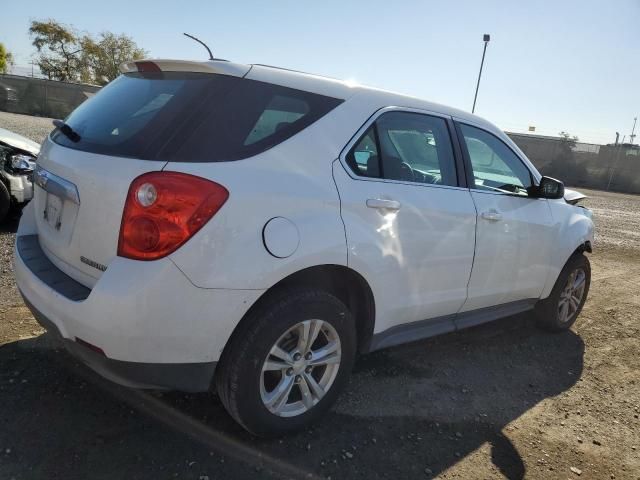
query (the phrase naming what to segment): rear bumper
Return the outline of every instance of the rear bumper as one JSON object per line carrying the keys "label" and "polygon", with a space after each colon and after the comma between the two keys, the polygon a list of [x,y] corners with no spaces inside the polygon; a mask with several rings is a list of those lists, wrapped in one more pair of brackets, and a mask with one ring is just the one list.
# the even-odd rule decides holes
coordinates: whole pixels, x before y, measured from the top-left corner
{"label": "rear bumper", "polygon": [[61,342],[70,353],[103,377],[121,385],[133,388],[178,390],[188,392],[199,392],[208,390],[214,375],[217,362],[199,363],[171,364],[130,362],[111,359],[73,340],[64,338],[55,324],[33,306],[23,295],[26,304],[30,309],[38,323]]}
{"label": "rear bumper", "polygon": [[[163,388],[194,391],[208,389],[217,362],[234,329],[246,312],[264,291],[258,290],[199,289],[167,258],[144,263],[115,256],[91,290],[67,276],[51,263],[41,249],[30,219],[34,214],[33,204],[29,203],[24,211],[17,236],[13,262],[16,282],[26,302],[36,317],[46,328],[62,338],[69,349],[84,362],[107,378],[128,386]],[[78,339],[103,350],[103,356],[79,343]],[[25,237],[30,248],[24,248]]]}

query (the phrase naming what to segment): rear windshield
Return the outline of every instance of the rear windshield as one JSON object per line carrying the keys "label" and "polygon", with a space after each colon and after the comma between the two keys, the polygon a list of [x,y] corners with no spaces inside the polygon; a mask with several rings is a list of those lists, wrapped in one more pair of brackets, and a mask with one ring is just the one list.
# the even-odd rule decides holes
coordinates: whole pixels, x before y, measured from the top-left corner
{"label": "rear windshield", "polygon": [[311,124],[340,104],[343,100],[257,81],[222,75],[185,72],[161,72],[157,73],[128,73],[117,78],[93,97],[82,104],[66,119],[66,123],[81,137],[76,143],[57,130],[51,135],[54,142],[70,148],[95,153],[151,160],[179,162],[208,162],[238,160],[258,154],[286,140]]}

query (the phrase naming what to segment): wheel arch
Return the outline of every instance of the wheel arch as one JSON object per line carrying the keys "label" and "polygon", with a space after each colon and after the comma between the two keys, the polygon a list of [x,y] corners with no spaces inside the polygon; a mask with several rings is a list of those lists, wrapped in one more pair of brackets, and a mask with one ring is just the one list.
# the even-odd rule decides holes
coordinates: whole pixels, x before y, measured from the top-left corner
{"label": "wheel arch", "polygon": [[543,291],[540,298],[543,299],[547,298],[550,294],[562,270],[568,261],[576,254],[592,253],[592,242],[590,238],[589,239],[582,237],[578,242],[569,248],[557,253],[550,268],[550,273],[547,278]]}
{"label": "wheel arch", "polygon": [[580,207],[568,204],[562,200],[558,201],[549,201],[548,203],[554,223],[554,228],[556,232],[555,238],[551,246],[547,278],[539,299],[546,299],[550,294],[562,269],[569,259],[576,253],[591,252],[594,239],[594,224],[590,214]]}
{"label": "wheel arch", "polygon": [[574,252],[574,254],[577,253],[581,253],[585,252],[592,253],[592,245],[591,241],[587,240],[580,245],[578,247]]}
{"label": "wheel arch", "polygon": [[259,309],[284,290],[291,287],[299,287],[318,288],[333,294],[347,306],[355,318],[358,346],[358,352],[365,353],[369,351],[375,323],[375,302],[371,288],[366,280],[356,271],[348,267],[335,264],[328,264],[308,267],[291,274],[277,282],[262,294],[247,311],[230,336],[227,345],[231,343],[231,339],[240,333],[247,320],[255,310]]}

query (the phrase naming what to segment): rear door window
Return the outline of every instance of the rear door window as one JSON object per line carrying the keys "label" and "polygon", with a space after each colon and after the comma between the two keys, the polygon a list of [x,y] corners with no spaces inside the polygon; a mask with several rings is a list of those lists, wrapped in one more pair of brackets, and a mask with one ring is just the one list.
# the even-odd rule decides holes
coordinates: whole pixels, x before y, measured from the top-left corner
{"label": "rear door window", "polygon": [[390,112],[382,115],[377,123],[384,178],[395,180],[442,185],[456,186],[457,182],[454,155],[446,121],[442,118],[410,112]]}
{"label": "rear door window", "polygon": [[80,135],[80,141],[74,142],[56,130],[52,135],[53,141],[67,147],[94,153],[143,159],[179,162],[208,162],[237,160],[259,154],[293,136],[335,108],[343,100],[262,82],[229,76],[187,72],[147,72],[122,75],[76,109],[65,121]]}
{"label": "rear door window", "polygon": [[368,177],[379,178],[380,174],[379,160],[376,137],[375,126],[371,126],[367,131],[347,155],[347,162],[355,174]]}
{"label": "rear door window", "polygon": [[395,111],[382,114],[360,139],[346,156],[347,163],[355,175],[426,184],[457,186],[455,159],[446,121],[442,118],[424,114],[409,112]]}

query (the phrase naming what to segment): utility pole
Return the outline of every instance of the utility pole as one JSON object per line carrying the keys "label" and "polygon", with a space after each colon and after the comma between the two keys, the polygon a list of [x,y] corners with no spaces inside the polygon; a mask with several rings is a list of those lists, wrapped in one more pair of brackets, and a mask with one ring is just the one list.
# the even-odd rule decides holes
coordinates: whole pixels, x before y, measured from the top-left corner
{"label": "utility pole", "polygon": [[630,137],[630,142],[633,146],[634,143],[634,140],[636,136],[635,133],[636,124],[637,120],[637,117],[634,117],[634,121],[632,131]]}
{"label": "utility pole", "polygon": [[472,113],[476,112],[475,111],[476,102],[480,83],[483,67],[487,46],[490,40],[490,34],[484,34],[483,37],[484,45],[481,63],[478,77],[477,82],[473,105],[472,109]]}

